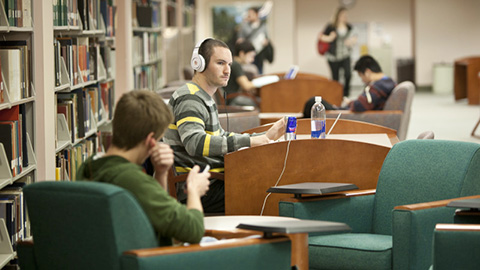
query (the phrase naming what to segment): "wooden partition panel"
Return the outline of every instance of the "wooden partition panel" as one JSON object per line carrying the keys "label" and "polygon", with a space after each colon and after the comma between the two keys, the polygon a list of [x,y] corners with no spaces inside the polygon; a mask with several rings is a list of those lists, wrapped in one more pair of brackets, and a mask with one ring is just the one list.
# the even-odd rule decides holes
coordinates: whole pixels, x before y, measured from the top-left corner
{"label": "wooden partition panel", "polygon": [[304,106],[308,99],[315,96],[322,96],[323,99],[334,105],[341,105],[343,97],[343,88],[341,84],[335,81],[320,79],[296,79],[292,80],[281,80],[275,83],[264,86],[260,89],[260,95],[261,99],[260,110],[262,112],[303,112]]}
{"label": "wooden partition panel", "polygon": [[479,81],[480,73],[480,56],[470,57],[456,60],[454,67],[454,86],[455,100],[464,98],[468,98],[468,104],[474,105],[475,104],[480,104],[480,79]]}
{"label": "wooden partition panel", "polygon": [[[362,142],[329,139],[325,140],[313,139],[290,141],[288,156],[284,173],[278,185],[282,185],[306,182],[331,182],[354,183],[361,189],[369,189],[376,188],[377,180],[381,167],[390,147],[381,146]],[[267,189],[275,185],[282,171],[289,141],[283,141],[237,151],[225,155],[225,215],[260,215]],[[271,194],[268,198],[263,215],[278,215],[278,203],[281,198],[293,197],[291,194]]]}

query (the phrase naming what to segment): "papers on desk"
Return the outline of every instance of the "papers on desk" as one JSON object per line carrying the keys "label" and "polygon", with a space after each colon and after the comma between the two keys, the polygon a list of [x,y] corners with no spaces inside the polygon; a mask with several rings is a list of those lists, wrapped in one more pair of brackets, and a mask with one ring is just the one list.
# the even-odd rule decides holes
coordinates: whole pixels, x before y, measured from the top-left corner
{"label": "papers on desk", "polygon": [[271,84],[279,81],[280,79],[278,76],[274,75],[266,75],[268,76],[263,76],[253,79],[252,82],[255,87],[259,88],[265,85]]}

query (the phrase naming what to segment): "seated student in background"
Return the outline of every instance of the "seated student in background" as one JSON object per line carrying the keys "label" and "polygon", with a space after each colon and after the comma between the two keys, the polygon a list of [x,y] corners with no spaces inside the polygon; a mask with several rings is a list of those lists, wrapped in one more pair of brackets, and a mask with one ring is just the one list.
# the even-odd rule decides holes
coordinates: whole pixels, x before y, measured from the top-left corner
{"label": "seated student in background", "polygon": [[246,106],[256,106],[255,98],[255,92],[256,88],[246,75],[241,65],[249,64],[253,63],[256,54],[255,49],[251,42],[247,40],[243,41],[235,44],[235,49],[234,56],[231,68],[230,78],[227,85],[223,89],[227,95],[242,92],[242,91],[251,94],[248,96],[244,95],[240,95],[226,100],[227,105]]}
{"label": "seated student in background", "polygon": [[[213,97],[216,91],[221,87],[225,87],[229,79],[232,61],[232,54],[227,45],[222,41],[209,38],[200,42],[195,46],[192,56],[192,67],[195,71],[192,81],[176,90],[168,103],[174,114],[174,119],[163,137],[163,141],[171,146],[174,151],[175,158],[174,165],[178,173],[184,173],[190,171],[196,164],[203,168],[209,164],[212,172],[224,172],[224,155],[244,147],[256,146],[268,143],[281,137],[285,131],[285,124],[283,118],[275,123],[265,134],[239,134],[225,131],[220,125],[217,107]],[[206,213],[219,213],[224,212],[224,182],[219,180],[212,180],[209,191],[201,200]],[[182,202],[185,198],[180,192],[177,197]]]}
{"label": "seated student in background", "polygon": [[[168,194],[166,190],[168,169],[169,171],[173,163],[173,152],[168,145],[158,141],[173,118],[171,111],[160,96],[154,92],[142,90],[136,90],[124,94],[118,102],[116,106],[113,122],[113,133],[112,144],[103,156],[97,155],[86,160],[79,169],[77,174],[78,180],[94,181],[110,183],[121,187],[131,192],[137,200],[146,214],[158,236],[160,245],[172,245],[172,238],[181,242],[198,243],[204,235],[203,212],[200,197],[204,195],[209,187],[208,172],[200,173],[198,165],[193,167],[187,179],[187,188],[188,198],[186,206],[181,204]],[[144,173],[140,165],[148,158],[149,156],[156,171],[155,178]]]}
{"label": "seated student in background", "polygon": [[[377,61],[372,57],[368,55],[364,55],[355,64],[354,69],[366,85],[363,92],[358,97],[356,100],[349,100],[348,98],[344,97],[341,108],[330,104],[327,101],[321,100],[327,110],[349,110],[353,112],[362,112],[368,110],[383,110],[386,101],[392,92],[396,85],[394,81],[383,73],[381,68]],[[314,97],[307,101],[304,108],[304,117],[309,118],[311,113],[310,110],[315,102]]]}

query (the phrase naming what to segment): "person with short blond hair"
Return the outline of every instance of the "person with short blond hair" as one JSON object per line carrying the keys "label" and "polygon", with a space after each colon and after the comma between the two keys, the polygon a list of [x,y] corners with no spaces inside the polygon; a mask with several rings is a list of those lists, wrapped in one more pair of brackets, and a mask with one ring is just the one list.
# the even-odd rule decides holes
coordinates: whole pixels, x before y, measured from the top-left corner
{"label": "person with short blond hair", "polygon": [[[188,176],[186,192],[189,196],[186,205],[182,205],[167,193],[167,175],[173,163],[173,151],[167,144],[158,142],[168,125],[173,119],[171,111],[158,94],[145,90],[137,90],[125,93],[116,104],[113,122],[113,133],[112,144],[103,156],[98,154],[86,160],[79,169],[77,175],[78,180],[104,182],[119,186],[131,192],[138,201],[151,223],[159,238],[159,245],[172,245],[172,238],[181,242],[198,243],[204,235],[203,210],[200,198],[206,193],[209,187],[209,172],[199,173],[199,166],[194,166]],[[149,156],[155,170],[155,176],[153,177],[143,172],[141,166]]]}

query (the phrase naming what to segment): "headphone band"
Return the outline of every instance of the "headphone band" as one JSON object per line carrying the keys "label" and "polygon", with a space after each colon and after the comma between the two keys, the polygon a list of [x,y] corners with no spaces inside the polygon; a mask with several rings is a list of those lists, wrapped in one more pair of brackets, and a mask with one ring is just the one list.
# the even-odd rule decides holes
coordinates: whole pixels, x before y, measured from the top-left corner
{"label": "headphone band", "polygon": [[206,68],[205,65],[205,60],[202,55],[199,54],[199,50],[202,44],[206,41],[213,38],[208,37],[198,42],[195,46],[192,54],[191,63],[192,68],[197,71],[201,72]]}

